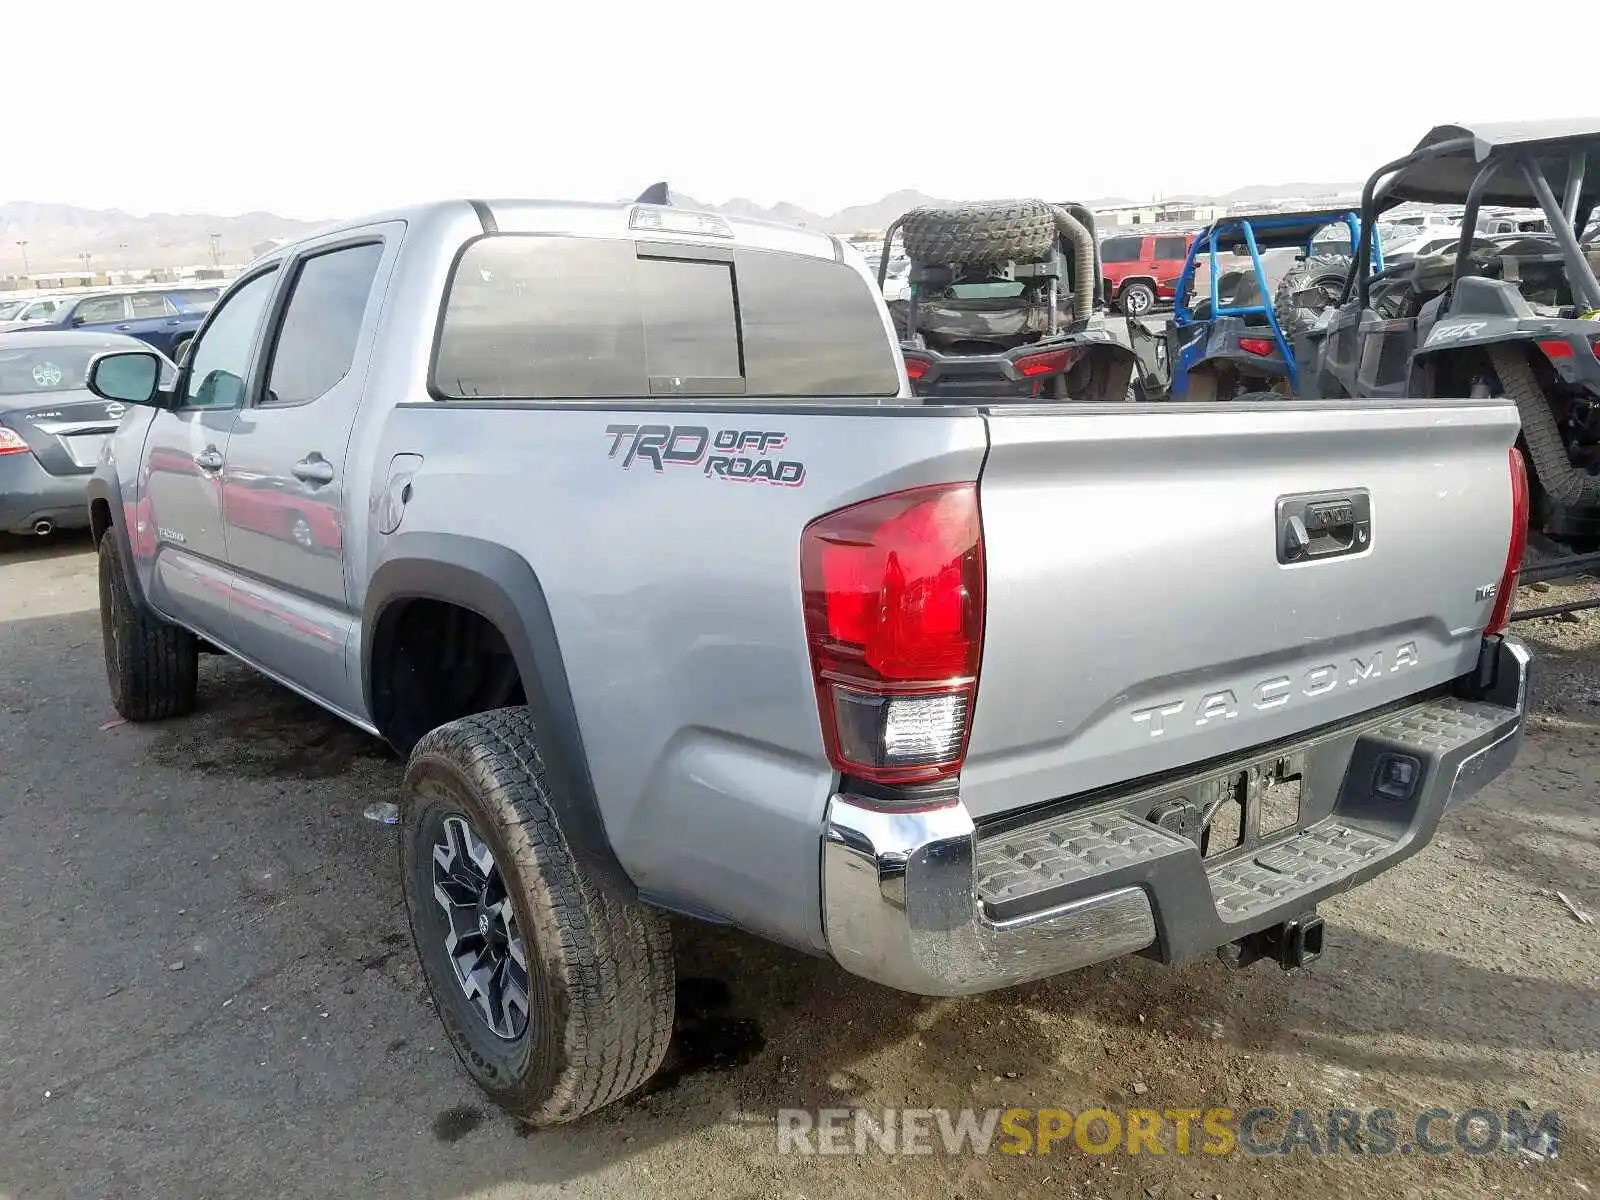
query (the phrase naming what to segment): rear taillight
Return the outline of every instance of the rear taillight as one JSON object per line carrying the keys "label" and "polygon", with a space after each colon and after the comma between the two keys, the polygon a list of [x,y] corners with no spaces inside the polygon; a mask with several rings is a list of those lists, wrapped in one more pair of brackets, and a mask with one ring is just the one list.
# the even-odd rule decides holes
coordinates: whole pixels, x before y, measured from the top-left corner
{"label": "rear taillight", "polygon": [[1492,614],[1484,630],[1485,635],[1499,634],[1507,625],[1518,584],[1526,545],[1530,513],[1529,488],[1525,463],[1519,450],[1513,446],[1509,451],[1509,466],[1512,504],[1510,537],[1504,570],[1500,581]]}
{"label": "rear taillight", "polygon": [[914,381],[920,380],[926,376],[931,365],[928,360],[908,354],[904,356],[907,378]]}
{"label": "rear taillight", "polygon": [[1073,360],[1073,352],[1068,349],[1059,349],[1023,356],[1017,359],[1014,364],[1018,374],[1025,378],[1035,378],[1062,372],[1069,368]]}
{"label": "rear taillight", "polygon": [[17,432],[0,426],[0,455],[5,455],[29,452],[30,446]]}
{"label": "rear taillight", "polygon": [[1538,341],[1538,345],[1549,359],[1569,359],[1574,357],[1574,347],[1564,339],[1546,339]]}
{"label": "rear taillight", "polygon": [[802,578],[806,627],[824,741],[830,761],[838,771],[878,783],[924,783],[952,777],[961,770],[970,728],[981,650],[984,609],[984,567],[976,485],[967,483],[919,488],[875,498],[823,516],[806,527],[802,539]]}
{"label": "rear taillight", "polygon": [[1272,339],[1247,337],[1239,339],[1238,344],[1241,351],[1257,356],[1264,357],[1273,355],[1277,349],[1276,344]]}

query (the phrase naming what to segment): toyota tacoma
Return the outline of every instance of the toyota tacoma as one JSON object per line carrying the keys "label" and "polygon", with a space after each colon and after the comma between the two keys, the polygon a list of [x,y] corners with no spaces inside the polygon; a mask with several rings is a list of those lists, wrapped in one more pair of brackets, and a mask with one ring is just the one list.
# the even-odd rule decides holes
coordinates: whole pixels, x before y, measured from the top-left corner
{"label": "toyota tacoma", "polygon": [[1185,405],[945,400],[913,396],[888,315],[863,259],[829,235],[644,202],[616,205],[459,200],[356,221],[274,251],[248,269],[210,312],[173,381],[150,352],[104,353],[89,368],[97,396],[130,406],[91,481],[106,665],[115,709],[131,722],[177,718],[197,705],[198,655],[220,648],[406,755],[399,824],[401,877],[415,945],[449,1039],[471,1076],[505,1109],[534,1124],[573,1120],[639,1088],[661,1062],[673,1027],[671,913],[738,926],[912,994],[977,994],[1133,953],[1167,963],[1214,951],[1296,967],[1322,951],[1318,903],[1390,868],[1429,842],[1443,813],[1507,768],[1522,737],[1529,655],[1503,632],[1521,557],[1527,495],[1514,405],[1500,398]]}

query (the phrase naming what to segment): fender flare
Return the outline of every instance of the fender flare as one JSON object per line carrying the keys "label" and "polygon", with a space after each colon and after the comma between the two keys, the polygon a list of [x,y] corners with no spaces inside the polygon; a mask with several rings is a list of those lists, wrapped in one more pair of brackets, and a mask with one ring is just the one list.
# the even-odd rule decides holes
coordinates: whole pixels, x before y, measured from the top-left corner
{"label": "fender flare", "polygon": [[1433,357],[1455,351],[1485,351],[1497,346],[1515,343],[1528,344],[1543,338],[1560,336],[1549,331],[1537,332],[1525,329],[1507,329],[1503,322],[1497,331],[1484,333],[1471,337],[1453,338],[1430,344],[1425,342],[1413,351],[1413,358]]}
{"label": "fender flare", "polygon": [[[142,610],[151,611],[140,585],[122,505],[120,484],[114,472],[103,466],[90,479],[87,488],[87,505],[91,518],[91,532],[97,548],[101,537],[108,536],[115,538],[128,594]],[[109,523],[103,528],[98,528],[94,513],[96,502],[105,502],[109,515]]]}
{"label": "fender flare", "polygon": [[614,896],[632,901],[638,893],[611,847],[592,780],[563,659],[545,594],[533,568],[523,557],[501,545],[469,536],[417,532],[403,533],[388,539],[385,555],[370,579],[362,614],[362,690],[367,712],[376,715],[373,660],[384,637],[385,612],[398,612],[398,602],[420,599],[443,601],[470,610],[492,623],[503,635],[517,665],[526,700],[540,734],[540,752],[563,833],[586,870]]}

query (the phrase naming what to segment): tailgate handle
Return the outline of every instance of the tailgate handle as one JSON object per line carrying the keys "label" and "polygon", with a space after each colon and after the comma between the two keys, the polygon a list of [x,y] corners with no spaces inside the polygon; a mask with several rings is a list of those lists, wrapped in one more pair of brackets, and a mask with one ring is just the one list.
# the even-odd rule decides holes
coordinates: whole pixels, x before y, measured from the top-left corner
{"label": "tailgate handle", "polygon": [[1298,563],[1365,552],[1370,546],[1372,537],[1369,493],[1364,488],[1346,491],[1305,494],[1282,497],[1277,501],[1277,556],[1280,564]]}

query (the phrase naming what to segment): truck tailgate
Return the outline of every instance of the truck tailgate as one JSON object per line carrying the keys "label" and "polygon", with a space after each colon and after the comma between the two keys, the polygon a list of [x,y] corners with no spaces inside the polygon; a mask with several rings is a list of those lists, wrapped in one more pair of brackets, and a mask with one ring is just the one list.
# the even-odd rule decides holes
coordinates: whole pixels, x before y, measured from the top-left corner
{"label": "truck tailgate", "polygon": [[1298,402],[1220,406],[1022,407],[989,411],[990,450],[979,483],[988,594],[983,656],[962,794],[974,816],[1003,812],[1243,751],[1410,696],[1472,670],[1505,564],[1512,512],[1508,452],[1519,431],[1515,410],[1500,401]]}

